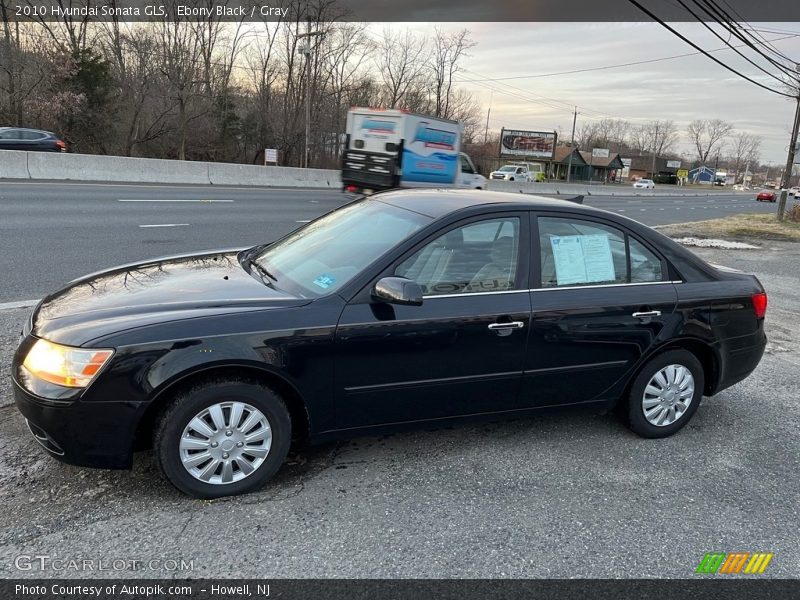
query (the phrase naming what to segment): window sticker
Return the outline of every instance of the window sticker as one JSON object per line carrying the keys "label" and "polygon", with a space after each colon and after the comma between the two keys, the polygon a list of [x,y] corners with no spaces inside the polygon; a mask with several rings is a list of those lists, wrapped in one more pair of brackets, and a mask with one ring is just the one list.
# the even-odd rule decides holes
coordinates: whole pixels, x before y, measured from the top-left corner
{"label": "window sticker", "polygon": [[336,279],[332,275],[326,274],[320,274],[313,282],[314,284],[323,289],[327,289],[335,283]]}
{"label": "window sticker", "polygon": [[556,273],[557,285],[566,285],[610,281],[615,281],[615,271],[608,236],[600,234],[588,235],[555,236],[550,239],[553,252]]}

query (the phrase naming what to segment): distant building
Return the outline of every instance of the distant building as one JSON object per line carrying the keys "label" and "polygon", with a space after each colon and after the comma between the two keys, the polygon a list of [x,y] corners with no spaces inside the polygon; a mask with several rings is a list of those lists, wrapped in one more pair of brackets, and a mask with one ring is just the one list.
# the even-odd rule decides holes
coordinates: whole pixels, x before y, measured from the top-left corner
{"label": "distant building", "polygon": [[706,166],[701,166],[689,171],[688,183],[705,183],[712,184],[716,179],[716,174],[714,169]]}
{"label": "distant building", "polygon": [[581,151],[580,154],[587,166],[585,179],[592,181],[615,181],[617,177],[624,167],[622,160],[618,154],[611,154],[607,157],[593,157],[591,151]]}

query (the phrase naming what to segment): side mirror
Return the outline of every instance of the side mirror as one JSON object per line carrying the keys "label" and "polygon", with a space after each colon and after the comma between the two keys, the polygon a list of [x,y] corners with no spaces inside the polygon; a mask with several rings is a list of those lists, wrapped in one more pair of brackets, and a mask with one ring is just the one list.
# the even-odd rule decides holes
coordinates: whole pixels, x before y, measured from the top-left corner
{"label": "side mirror", "polygon": [[421,287],[415,282],[409,279],[401,277],[384,277],[377,282],[372,292],[372,297],[377,300],[391,304],[417,306],[423,305],[423,293]]}

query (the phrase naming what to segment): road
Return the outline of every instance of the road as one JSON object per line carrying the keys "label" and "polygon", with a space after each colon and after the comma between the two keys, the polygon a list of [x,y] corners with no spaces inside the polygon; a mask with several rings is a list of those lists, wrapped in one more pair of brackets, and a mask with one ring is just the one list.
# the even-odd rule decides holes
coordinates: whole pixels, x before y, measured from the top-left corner
{"label": "road", "polygon": [[[797,526],[800,461],[800,355],[795,310],[800,254],[797,244],[767,243],[765,250],[695,250],[711,261],[756,272],[771,295],[767,318],[768,352],[752,377],[702,403],[692,422],[676,436],[660,440],[639,439],[612,416],[570,414],[367,438],[299,450],[264,489],[248,496],[208,502],[184,498],[161,479],[150,453],[137,454],[133,472],[69,468],[43,455],[10,402],[8,368],[0,370],[0,501],[4,507],[0,532],[0,577],[141,577],[372,578],[395,577],[436,578],[691,578],[705,552],[773,551],[774,557],[763,577],[800,577],[800,533]],[[192,561],[192,571],[179,573],[162,569],[116,572],[15,570],[14,561],[21,555],[46,555],[52,559]],[[7,365],[26,309],[0,311],[0,364]]]}
{"label": "road", "polygon": [[[4,282],[0,289],[0,304],[35,299],[81,275],[123,263],[183,252],[252,245],[273,239],[348,201],[352,197],[332,190],[287,189],[205,186],[95,184],[68,182],[1,182],[0,187],[0,270]],[[711,218],[742,212],[774,212],[774,206],[755,202],[750,194],[731,195],[715,194],[709,197],[587,197],[585,203],[625,215],[650,225],[655,225]]]}

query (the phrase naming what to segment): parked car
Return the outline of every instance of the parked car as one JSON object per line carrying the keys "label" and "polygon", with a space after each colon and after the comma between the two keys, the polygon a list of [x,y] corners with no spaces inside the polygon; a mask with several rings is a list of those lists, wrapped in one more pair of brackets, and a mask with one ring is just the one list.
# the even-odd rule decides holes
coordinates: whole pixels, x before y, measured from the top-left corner
{"label": "parked car", "polygon": [[800,199],[800,187],[796,186],[791,188],[788,191],[788,195],[791,196],[796,199]]}
{"label": "parked car", "polygon": [[67,144],[52,132],[24,128],[0,127],[0,150],[42,151],[47,152],[67,152]]}
{"label": "parked car", "polygon": [[771,190],[764,189],[759,192],[756,197],[756,200],[759,201],[776,202],[776,193]]}
{"label": "parked car", "polygon": [[736,184],[732,187],[734,191],[746,191],[750,189],[751,188],[747,186],[742,184]]}
{"label": "parked car", "polygon": [[710,265],[669,238],[629,218],[571,202],[516,194],[460,190],[404,190],[381,193],[346,205],[271,243],[244,249],[183,255],[127,265],[86,276],[43,298],[27,321],[11,367],[16,402],[36,440],[50,455],[75,465],[130,469],[134,449],[152,445],[162,472],[179,490],[197,497],[210,498],[256,490],[282,466],[292,439],[318,441],[480,419],[532,415],[555,407],[607,411],[616,407],[634,432],[649,439],[673,435],[690,421],[704,395],[711,396],[748,376],[759,363],[766,343],[764,324],[767,295],[755,276]]}
{"label": "parked car", "polygon": [[645,189],[655,189],[655,183],[650,179],[638,179],[633,185],[634,188]]}

